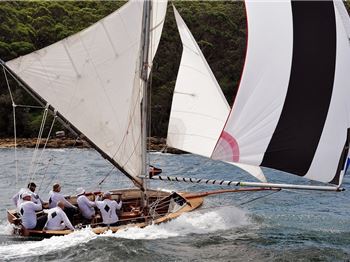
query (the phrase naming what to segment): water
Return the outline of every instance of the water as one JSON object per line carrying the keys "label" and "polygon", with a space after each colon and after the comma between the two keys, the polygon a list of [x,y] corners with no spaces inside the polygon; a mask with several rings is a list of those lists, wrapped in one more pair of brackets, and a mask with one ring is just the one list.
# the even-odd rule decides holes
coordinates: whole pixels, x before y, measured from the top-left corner
{"label": "water", "polygon": [[[182,216],[165,224],[149,226],[143,229],[134,228],[116,233],[109,232],[103,235],[95,235],[88,229],[75,232],[71,235],[43,240],[11,236],[11,227],[6,220],[6,209],[12,207],[10,199],[28,180],[28,173],[33,153],[32,149],[18,149],[18,175],[16,179],[13,149],[0,149],[0,162],[2,171],[0,178],[0,194],[2,202],[0,206],[0,261],[222,261],[350,261],[350,180],[346,176],[344,185],[348,190],[341,193],[283,191],[249,203],[240,205],[254,198],[266,195],[266,193],[250,193],[230,194],[208,197],[200,210]],[[62,192],[66,194],[73,193],[77,187],[82,185],[88,190],[104,190],[130,186],[130,182],[114,169],[93,150],[79,149],[52,149],[44,153],[33,179],[39,186],[38,191],[45,200],[53,182],[62,183]],[[163,169],[165,174],[203,178],[238,179],[249,179],[244,173],[229,165],[190,155],[156,154],[151,155],[152,162]],[[182,183],[167,183],[155,181],[150,184],[154,188],[200,191],[218,189],[217,187]],[[292,176],[280,176],[281,172],[264,170],[268,177],[275,182],[301,183],[302,179]],[[109,172],[110,174],[100,188],[98,184]]]}

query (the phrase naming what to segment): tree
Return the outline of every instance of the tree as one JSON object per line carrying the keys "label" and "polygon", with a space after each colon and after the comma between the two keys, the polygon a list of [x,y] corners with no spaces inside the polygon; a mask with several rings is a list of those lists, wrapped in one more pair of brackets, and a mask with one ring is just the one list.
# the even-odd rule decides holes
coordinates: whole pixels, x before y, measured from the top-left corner
{"label": "tree", "polygon": [[[117,1],[12,1],[0,3],[0,55],[3,60],[9,60],[47,46],[79,31],[94,23],[120,7],[126,2]],[[179,1],[174,3],[194,35],[228,100],[232,104],[242,69],[246,45],[246,24],[244,4],[240,2],[199,1],[191,2],[183,2]],[[169,6],[162,37],[153,65],[151,112],[152,112],[152,135],[164,137],[166,134],[173,92],[181,56],[182,48],[171,6]],[[22,125],[21,134],[36,136],[36,132],[31,133],[27,130],[36,130],[41,123],[39,111],[29,110],[22,113],[23,117],[18,121],[28,121],[28,125]],[[0,107],[8,108],[4,101],[8,97],[6,84],[0,73],[0,94],[4,95],[0,101]],[[22,104],[31,104],[35,103],[19,88],[17,96]],[[11,108],[3,114],[8,114],[7,118],[0,116],[0,126],[11,119]],[[12,130],[8,130],[0,135],[10,135]]]}

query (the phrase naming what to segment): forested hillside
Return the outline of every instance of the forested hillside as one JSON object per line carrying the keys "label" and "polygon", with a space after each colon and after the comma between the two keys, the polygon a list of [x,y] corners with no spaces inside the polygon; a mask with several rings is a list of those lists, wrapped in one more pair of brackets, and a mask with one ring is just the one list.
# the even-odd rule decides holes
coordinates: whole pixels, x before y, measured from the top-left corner
{"label": "forested hillside", "polygon": [[[81,30],[117,9],[126,2],[118,1],[7,1],[1,1],[0,6],[0,58],[5,61],[21,56],[51,44]],[[246,44],[246,22],[244,6],[244,2],[228,1],[207,1],[199,2],[179,1],[174,2],[198,42],[230,104],[232,103],[238,84],[244,60]],[[180,39],[176,27],[172,9],[169,4],[166,21],[160,45],[154,63],[152,83],[152,136],[161,136],[165,138],[173,91],[182,49]],[[37,136],[41,122],[42,110],[16,108],[17,135],[23,137],[33,137]],[[11,101],[4,76],[1,71],[0,78],[0,137],[13,137],[13,121]],[[15,89],[13,94],[17,104],[36,104],[22,89]],[[11,86],[15,88],[15,83],[10,80]]]}

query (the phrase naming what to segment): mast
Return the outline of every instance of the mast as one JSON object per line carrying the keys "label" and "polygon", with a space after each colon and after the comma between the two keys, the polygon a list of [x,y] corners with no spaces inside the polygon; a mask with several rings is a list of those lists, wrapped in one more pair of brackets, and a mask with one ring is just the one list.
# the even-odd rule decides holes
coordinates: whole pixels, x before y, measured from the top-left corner
{"label": "mast", "polygon": [[[141,75],[140,76],[142,84],[141,83],[143,95],[141,108],[142,112],[141,114],[142,146],[142,168],[141,172],[142,180],[142,187],[145,193],[147,188],[146,181],[147,173],[148,169],[147,164],[147,134],[148,104],[148,87],[149,65],[149,52],[151,37],[150,31],[151,29],[152,1],[153,0],[145,0],[143,8],[142,31],[141,50],[140,57],[141,61],[140,66],[141,66],[140,71]],[[146,207],[147,205],[146,201],[145,203]],[[146,197],[144,194],[144,199]]]}
{"label": "mast", "polygon": [[[142,117],[141,114],[146,115],[147,101],[143,97],[143,90],[146,84],[149,71],[148,67],[158,45],[165,18],[167,2],[163,1],[154,6],[157,10],[157,17],[151,16],[151,3],[147,1],[129,1],[119,9],[86,29],[41,49],[16,59],[6,62],[6,66],[23,80],[35,96],[39,94],[45,104],[47,102],[77,129],[92,141],[107,158],[120,166],[132,179],[137,187],[144,191],[140,176],[147,172],[146,166],[145,141],[147,116]],[[150,26],[154,27],[154,31],[150,32]],[[150,42],[151,36],[155,40]]]}

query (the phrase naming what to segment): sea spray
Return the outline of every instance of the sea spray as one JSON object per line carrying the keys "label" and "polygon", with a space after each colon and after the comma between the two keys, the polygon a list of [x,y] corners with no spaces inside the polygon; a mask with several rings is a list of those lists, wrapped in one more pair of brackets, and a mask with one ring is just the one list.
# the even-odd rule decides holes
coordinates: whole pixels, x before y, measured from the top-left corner
{"label": "sea spray", "polygon": [[13,234],[13,229],[14,229],[12,225],[7,222],[2,222],[0,225],[0,235],[9,235]]}
{"label": "sea spray", "polygon": [[197,211],[189,213],[186,213],[177,218],[166,223],[155,225],[150,225],[144,228],[138,228],[132,227],[113,233],[109,231],[99,237],[113,237],[131,239],[158,239],[182,236],[190,234],[204,234],[214,232],[220,230],[226,230],[247,225],[251,223],[250,218],[245,211],[236,207],[224,207],[222,208],[215,208],[211,210]]}
{"label": "sea spray", "polygon": [[0,246],[0,259],[8,259],[21,258],[33,256],[37,256],[62,250],[84,243],[86,243],[97,237],[90,229],[85,229],[77,231],[65,236],[54,236],[50,238],[39,241],[32,241],[18,242],[15,244]]}
{"label": "sea spray", "polygon": [[[225,230],[243,226],[251,223],[247,214],[244,210],[234,207],[224,207],[215,209],[186,213],[176,219],[157,225],[150,225],[144,228],[140,228],[132,227],[113,233],[109,231],[101,235],[94,234],[89,228],[77,231],[65,236],[56,236],[39,241],[30,241],[20,242],[0,247],[0,258],[5,259],[24,258],[24,257],[44,255],[50,253],[70,248],[88,242],[97,238],[112,237],[130,239],[161,239],[173,237],[184,236],[190,234],[204,234],[214,232],[220,230]],[[0,228],[4,232],[9,229],[9,225],[2,225]]]}

